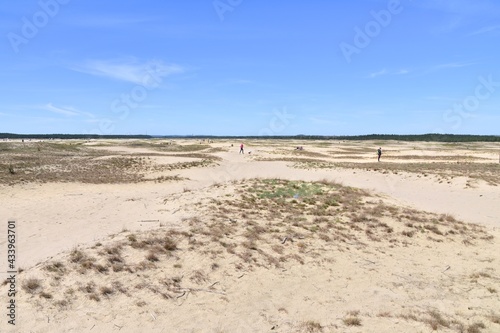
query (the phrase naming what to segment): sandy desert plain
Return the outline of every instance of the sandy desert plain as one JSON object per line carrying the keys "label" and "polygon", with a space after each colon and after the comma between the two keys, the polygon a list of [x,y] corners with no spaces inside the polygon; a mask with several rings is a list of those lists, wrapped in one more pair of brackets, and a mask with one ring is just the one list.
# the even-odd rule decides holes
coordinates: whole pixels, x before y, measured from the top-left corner
{"label": "sandy desert plain", "polygon": [[[244,140],[246,154],[238,154],[240,140],[157,140],[71,140],[0,142],[0,254],[0,271],[4,275],[0,290],[0,332],[226,332],[500,332],[500,143],[449,143],[353,141]],[[8,324],[9,283],[7,279],[7,221],[16,220],[16,307],[15,326]],[[381,146],[384,152],[380,164],[376,159],[376,149]]]}

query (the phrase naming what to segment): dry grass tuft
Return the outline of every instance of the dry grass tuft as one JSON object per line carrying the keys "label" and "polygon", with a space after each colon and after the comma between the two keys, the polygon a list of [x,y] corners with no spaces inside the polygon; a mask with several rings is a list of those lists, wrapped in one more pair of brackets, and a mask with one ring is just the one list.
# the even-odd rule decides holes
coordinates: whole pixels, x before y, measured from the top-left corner
{"label": "dry grass tuft", "polygon": [[83,260],[87,258],[84,252],[76,248],[72,250],[72,251],[70,254],[70,261],[74,263],[79,263],[83,261]]}
{"label": "dry grass tuft", "polygon": [[101,295],[106,296],[112,295],[115,291],[113,287],[107,286],[102,286],[99,290]]}
{"label": "dry grass tuft", "polygon": [[500,315],[496,314],[491,314],[493,315],[488,316],[488,318],[491,322],[496,324],[500,324]]}
{"label": "dry grass tuft", "polygon": [[42,284],[40,279],[34,278],[27,278],[22,284],[22,289],[27,292],[31,294],[35,294],[36,293],[42,288]]}
{"label": "dry grass tuft", "polygon": [[190,278],[190,280],[197,284],[201,284],[208,281],[209,280],[208,277],[203,271],[199,270],[195,270],[192,274]]}
{"label": "dry grass tuft", "polygon": [[110,267],[100,264],[95,264],[97,265],[93,265],[94,269],[98,272],[102,274],[104,274],[108,272],[109,268]]}
{"label": "dry grass tuft", "polygon": [[349,316],[343,319],[343,323],[347,326],[362,326],[361,319],[356,316]]}
{"label": "dry grass tuft", "polygon": [[300,325],[302,330],[305,332],[310,333],[316,333],[323,332],[323,328],[319,322],[314,321],[310,320],[312,321],[307,321],[303,323]]}
{"label": "dry grass tuft", "polygon": [[[88,249],[75,249],[63,260],[49,263],[44,266],[44,274],[61,279],[51,284],[75,289],[73,298],[83,297],[98,302],[104,297],[123,294],[133,298],[131,303],[141,308],[147,304],[141,300],[153,296],[169,302],[180,302],[189,294],[196,295],[196,291],[218,292],[225,289],[221,278],[229,269],[242,276],[261,268],[271,270],[297,264],[314,265],[335,262],[333,253],[368,253],[388,251],[387,246],[396,249],[409,246],[418,239],[428,246],[435,246],[431,237],[460,246],[464,238],[473,240],[478,245],[487,234],[484,228],[465,224],[452,218],[388,205],[366,192],[328,182],[315,183],[274,179],[255,179],[231,183],[225,191],[237,189],[228,196],[226,192],[215,199],[204,199],[192,206],[196,217],[183,220],[186,231],[165,228],[139,233],[117,235],[113,240]],[[424,323],[434,329],[455,329],[459,324],[435,311],[401,316]],[[347,330],[356,330],[362,323],[360,311],[349,311],[342,320]],[[328,328],[315,321],[303,322],[302,328],[305,332],[322,332]],[[39,293],[44,302],[54,304],[64,291],[53,289],[49,293]],[[486,269],[466,276],[469,280],[491,279],[494,273]],[[101,287],[92,282],[79,285],[74,275],[79,273],[99,279]],[[191,256],[203,257],[203,266],[193,268]],[[33,294],[41,292],[42,288],[39,280],[31,288]],[[378,317],[393,318],[390,312],[379,312]],[[484,288],[494,281],[486,280]],[[483,328],[471,325],[470,330]],[[138,276],[140,283],[132,282]],[[134,292],[127,291],[129,284]],[[202,286],[195,289],[193,284]]]}
{"label": "dry grass tuft", "polygon": [[481,333],[481,330],[486,328],[485,324],[481,322],[477,322],[472,324],[467,327],[467,333]]}
{"label": "dry grass tuft", "polygon": [[151,262],[158,262],[160,260],[157,254],[157,252],[150,251],[146,256],[146,259]]}
{"label": "dry grass tuft", "polygon": [[428,314],[429,314],[430,318],[426,319],[426,322],[430,325],[433,330],[436,330],[440,328],[438,327],[444,327],[449,328],[450,326],[450,322],[443,317],[439,312],[435,310],[431,310]]}
{"label": "dry grass tuft", "polygon": [[49,293],[45,292],[42,292],[38,295],[42,298],[47,299],[52,299],[53,297],[53,295]]}
{"label": "dry grass tuft", "polygon": [[44,268],[45,270],[52,273],[56,273],[61,275],[65,273],[66,269],[64,264],[62,262],[58,261],[47,264]]}

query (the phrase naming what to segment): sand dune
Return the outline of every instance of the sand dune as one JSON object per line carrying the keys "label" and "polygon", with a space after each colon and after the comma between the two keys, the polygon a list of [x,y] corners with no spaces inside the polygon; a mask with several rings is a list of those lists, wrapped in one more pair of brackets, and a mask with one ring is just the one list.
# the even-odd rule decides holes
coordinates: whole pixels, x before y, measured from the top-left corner
{"label": "sand dune", "polygon": [[[55,146],[23,147],[9,142],[9,150],[2,150],[5,166],[15,159],[15,174],[0,174],[0,217],[17,219],[18,266],[23,269],[17,280],[17,326],[12,328],[4,318],[0,324],[1,332],[407,332],[496,332],[500,331],[499,270],[500,205],[498,145],[379,142],[246,141],[246,155],[238,154],[239,142],[222,141],[211,144],[180,140],[168,145],[163,141],[58,142]],[[381,162],[377,164],[375,152],[379,145],[385,150]],[[0,301],[7,305],[7,285],[2,286]],[[6,253],[6,238],[0,239],[1,253]]]}

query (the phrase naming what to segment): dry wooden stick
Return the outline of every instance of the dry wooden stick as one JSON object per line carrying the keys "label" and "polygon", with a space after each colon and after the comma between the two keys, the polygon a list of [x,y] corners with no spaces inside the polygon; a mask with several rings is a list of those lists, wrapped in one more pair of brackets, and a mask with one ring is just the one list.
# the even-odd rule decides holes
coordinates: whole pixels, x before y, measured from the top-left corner
{"label": "dry wooden stick", "polygon": [[184,288],[178,288],[179,291],[183,291],[196,292],[198,291],[212,293],[224,295],[226,295],[226,293],[212,290],[202,289]]}
{"label": "dry wooden stick", "polygon": [[207,288],[209,288],[209,289],[213,287],[214,285],[219,284],[219,281],[218,281],[216,282],[215,282]]}

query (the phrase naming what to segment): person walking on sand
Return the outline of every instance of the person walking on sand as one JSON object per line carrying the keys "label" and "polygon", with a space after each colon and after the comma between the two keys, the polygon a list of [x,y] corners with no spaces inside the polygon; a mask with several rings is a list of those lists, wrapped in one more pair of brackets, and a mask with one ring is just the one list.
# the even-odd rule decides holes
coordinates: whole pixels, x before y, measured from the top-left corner
{"label": "person walking on sand", "polygon": [[240,145],[240,149],[239,153],[242,154],[240,153],[244,154],[244,145],[242,144]]}
{"label": "person walking on sand", "polygon": [[380,146],[379,149],[377,151],[378,158],[378,162],[380,162],[381,154],[382,156],[382,150]]}

